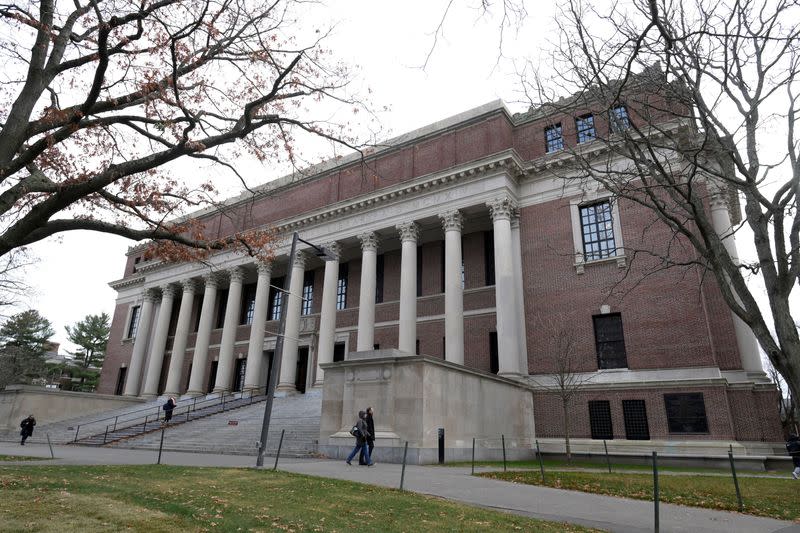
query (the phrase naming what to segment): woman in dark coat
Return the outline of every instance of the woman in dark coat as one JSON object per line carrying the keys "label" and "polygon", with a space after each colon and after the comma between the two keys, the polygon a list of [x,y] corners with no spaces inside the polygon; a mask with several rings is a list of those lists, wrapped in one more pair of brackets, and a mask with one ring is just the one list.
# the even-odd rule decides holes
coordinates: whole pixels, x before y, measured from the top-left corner
{"label": "woman in dark coat", "polygon": [[[366,438],[370,461],[374,462],[373,455],[375,437],[375,433],[372,407],[367,407],[365,420],[369,434],[370,435]],[[367,461],[365,461],[363,451],[359,455],[359,465],[367,465]]]}
{"label": "woman in dark coat", "polygon": [[20,425],[21,429],[20,433],[21,437],[21,445],[25,445],[25,442],[28,437],[32,436],[34,426],[36,425],[36,421],[32,414],[30,415],[22,421]]}
{"label": "woman in dark coat", "polygon": [[168,423],[171,420],[174,408],[176,407],[176,401],[174,397],[170,397],[168,401],[163,405],[164,417],[164,423]]}

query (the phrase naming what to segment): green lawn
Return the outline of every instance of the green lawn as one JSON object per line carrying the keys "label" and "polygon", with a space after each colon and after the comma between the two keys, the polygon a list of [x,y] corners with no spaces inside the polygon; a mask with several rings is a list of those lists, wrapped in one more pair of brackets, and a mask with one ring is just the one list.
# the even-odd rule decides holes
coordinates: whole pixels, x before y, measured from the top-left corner
{"label": "green lawn", "polygon": [[[738,507],[734,485],[731,477],[697,475],[659,475],[660,501],[670,503],[714,509],[736,511]],[[800,520],[800,498],[798,494],[800,482],[787,478],[766,478],[740,477],[739,482],[743,500],[745,513],[787,520]],[[546,472],[545,485],[551,487],[646,500],[653,500],[653,474],[628,473]],[[487,472],[480,475],[512,482],[539,485],[543,485],[539,471]]]}
{"label": "green lawn", "polygon": [[65,531],[98,532],[129,530],[139,532],[213,531],[289,531],[342,532],[355,530],[367,532],[476,531],[530,531],[553,532],[592,531],[580,527],[537,521],[522,517],[462,505],[430,497],[343,481],[317,478],[281,472],[247,469],[193,468],[151,465],[145,466],[0,466],[0,528],[5,532],[60,532]]}
{"label": "green lawn", "polygon": [[9,455],[4,455],[0,454],[0,462],[5,461],[32,461],[47,460],[50,458],[40,457],[23,456]]}
{"label": "green lawn", "polygon": [[[568,471],[574,470],[593,469],[607,471],[607,463],[602,459],[587,461],[574,461],[570,464],[565,460],[557,460],[547,459],[543,461],[545,473],[551,470]],[[667,466],[659,464],[659,471],[666,472],[720,474],[730,477],[730,468]],[[636,471],[652,473],[652,465],[612,463],[612,472]],[[537,459],[529,461],[507,461],[506,465],[509,470],[540,470],[540,465]],[[737,475],[757,474],[762,475],[773,475],[777,477],[786,477],[786,472],[737,470]],[[503,461],[475,461],[475,467],[503,468]],[[472,463],[468,461],[446,463],[444,466],[470,467]]]}

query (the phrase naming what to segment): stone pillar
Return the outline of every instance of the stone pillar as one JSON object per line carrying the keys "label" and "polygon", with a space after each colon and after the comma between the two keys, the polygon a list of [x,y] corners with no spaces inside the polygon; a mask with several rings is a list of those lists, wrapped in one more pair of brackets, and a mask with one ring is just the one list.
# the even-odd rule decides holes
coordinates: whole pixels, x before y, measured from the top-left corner
{"label": "stone pillar", "polygon": [[[738,351],[739,351],[743,369],[748,372],[760,373],[764,372],[760,357],[760,353],[757,341],[752,331],[735,313],[731,312],[737,344]],[[726,199],[720,194],[715,194],[710,203],[713,228],[722,237],[722,242],[733,261],[738,264],[739,260]]]}
{"label": "stone pillar", "polygon": [[205,394],[206,390],[204,381],[208,357],[209,346],[216,304],[218,281],[217,275],[209,274],[204,279],[205,285],[204,296],[200,314],[200,318],[193,358],[189,387],[186,395],[197,396]]}
{"label": "stone pillar", "polygon": [[268,298],[272,264],[258,263],[258,275],[253,316],[248,347],[244,390],[254,390],[264,388],[266,384],[260,382],[264,357],[263,348],[265,333],[265,325],[269,303]]}
{"label": "stone pillar", "polygon": [[359,236],[362,248],[362,258],[359,305],[357,344],[356,351],[374,350],[374,343],[375,302],[376,296],[376,277],[377,257],[378,237],[373,231]]}
{"label": "stone pillar", "polygon": [[296,390],[298,348],[303,284],[305,268],[307,257],[306,253],[297,250],[292,268],[291,283],[288,294],[284,293],[285,308],[281,312],[287,312],[286,316],[279,383],[276,390],[292,392]]}
{"label": "stone pillar", "polygon": [[499,370],[497,374],[511,376],[520,375],[519,365],[520,361],[517,311],[516,284],[514,278],[514,268],[512,238],[510,221],[512,213],[516,210],[515,204],[506,196],[487,202],[493,221],[496,289],[496,308],[497,330],[499,357]]}
{"label": "stone pillar", "polygon": [[154,333],[150,356],[142,396],[153,398],[157,396],[167,339],[175,293],[174,287],[170,285],[166,285],[161,288],[162,294],[161,303]]}
{"label": "stone pillar", "polygon": [[516,302],[516,313],[518,324],[519,346],[520,364],[519,368],[522,375],[528,375],[528,363],[525,308],[524,297],[524,288],[522,270],[521,255],[520,221],[518,209],[512,216],[511,223],[511,230],[513,253],[513,261]]}
{"label": "stone pillar", "polygon": [[230,392],[234,367],[235,357],[234,353],[236,336],[241,310],[241,301],[244,270],[240,267],[235,267],[229,270],[230,280],[219,355],[219,360],[213,393]]}
{"label": "stone pillar", "polygon": [[462,262],[461,235],[463,223],[463,218],[459,210],[452,210],[439,215],[442,222],[445,236],[445,360],[463,365],[464,361],[464,337],[463,292],[461,273]]}
{"label": "stone pillar", "polygon": [[319,366],[320,364],[332,362],[335,342],[337,288],[338,284],[340,246],[334,242],[324,246],[329,255],[335,256],[335,260],[326,260],[325,267],[320,320],[319,335],[317,353],[318,365],[316,371],[315,386],[321,385],[324,378],[324,372]]}
{"label": "stone pillar", "polygon": [[401,235],[402,249],[400,284],[399,327],[399,337],[398,348],[401,352],[416,354],[417,293],[417,243],[419,235],[419,228],[413,221],[395,226]]}
{"label": "stone pillar", "polygon": [[146,351],[149,340],[151,319],[156,296],[149,289],[144,291],[143,296],[143,301],[141,310],[129,369],[127,375],[124,392],[124,396],[139,396],[140,381],[146,355]]}
{"label": "stone pillar", "polygon": [[195,293],[196,287],[194,280],[185,280],[183,283],[183,290],[172,350],[166,385],[164,393],[167,396],[176,396],[180,393],[183,362],[185,357]]}

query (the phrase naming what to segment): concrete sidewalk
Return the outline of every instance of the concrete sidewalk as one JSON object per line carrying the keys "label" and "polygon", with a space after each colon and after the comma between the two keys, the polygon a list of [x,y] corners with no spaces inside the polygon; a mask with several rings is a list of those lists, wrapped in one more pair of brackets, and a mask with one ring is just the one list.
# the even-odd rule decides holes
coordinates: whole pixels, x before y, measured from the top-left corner
{"label": "concrete sidewalk", "polygon": [[[450,468],[411,465],[406,467],[405,489],[470,504],[536,518],[574,523],[615,532],[653,532],[653,504],[648,502],[511,483],[471,476],[469,468]],[[662,532],[733,533],[800,532],[800,524],[745,515],[665,504],[660,504],[660,523]],[[378,464],[371,468],[346,465],[343,461],[286,458],[279,461],[279,470],[395,488],[399,487],[402,466],[394,464]],[[76,446],[54,446],[56,460],[19,462],[13,464],[63,464],[78,465],[101,464],[155,464],[158,453],[148,450],[92,448]],[[161,455],[163,464],[189,466],[254,467],[256,457],[165,452]],[[48,446],[0,443],[0,454],[21,455],[50,458]],[[271,468],[275,458],[267,458],[265,464]]]}

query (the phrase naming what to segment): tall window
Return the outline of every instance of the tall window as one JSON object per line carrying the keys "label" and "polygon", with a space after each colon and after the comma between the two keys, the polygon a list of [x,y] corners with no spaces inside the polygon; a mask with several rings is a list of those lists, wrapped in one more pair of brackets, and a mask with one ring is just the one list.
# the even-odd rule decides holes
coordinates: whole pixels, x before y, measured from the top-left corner
{"label": "tall window", "polygon": [[622,321],[620,313],[613,314],[597,315],[593,317],[598,369],[627,368],[626,352],[625,348]]}
{"label": "tall window", "polygon": [[131,310],[130,321],[128,327],[128,338],[134,338],[136,335],[138,330],[140,314],[141,314],[141,306],[133,306]]}
{"label": "tall window", "polygon": [[562,127],[560,123],[546,127],[544,131],[546,144],[546,152],[549,153],[561,150],[563,149],[563,144]]}
{"label": "tall window", "polygon": [[499,353],[497,332],[489,332],[489,344],[490,366],[490,372],[496,375],[499,371]]}
{"label": "tall window", "polygon": [[495,269],[494,246],[494,232],[491,230],[484,232],[484,255],[485,283],[487,287],[495,284]]}
{"label": "tall window", "polygon": [[588,401],[589,409],[591,436],[592,439],[603,439],[608,440],[613,439],[613,428],[609,401]]}
{"label": "tall window", "polygon": [[590,141],[596,138],[596,134],[593,115],[588,114],[576,118],[577,141],[579,144]]}
{"label": "tall window", "polygon": [[627,109],[624,105],[613,107],[609,112],[609,120],[612,132],[617,133],[630,128],[630,122]]}
{"label": "tall window", "polygon": [[339,273],[337,283],[337,291],[336,310],[342,310],[347,307],[348,267],[348,263],[341,263],[339,269]]}
{"label": "tall window", "polygon": [[255,302],[256,284],[249,284],[244,286],[242,302],[242,308],[240,320],[240,324],[248,325],[252,324],[255,308]]}
{"label": "tall window", "polygon": [[302,294],[302,298],[301,315],[308,315],[312,313],[313,305],[314,274],[313,271],[305,271],[304,276]]}
{"label": "tall window", "polygon": [[626,439],[631,440],[650,440],[648,421],[647,418],[645,400],[623,400],[622,403],[626,434]]}
{"label": "tall window", "polygon": [[384,300],[384,279],[385,265],[384,254],[379,254],[376,258],[376,290],[375,303],[382,303]]}
{"label": "tall window", "polygon": [[221,291],[220,290],[217,302],[217,318],[215,327],[218,329],[224,327],[224,323],[227,306],[227,302],[229,290],[225,289]]}
{"label": "tall window", "polygon": [[708,426],[705,409],[703,393],[683,393],[681,394],[665,394],[664,396],[669,432],[672,433],[708,433]]}
{"label": "tall window", "polygon": [[269,320],[279,320],[281,316],[282,306],[284,299],[284,292],[281,290],[284,285],[284,277],[273,279],[270,289],[269,302]]}
{"label": "tall window", "polygon": [[416,260],[417,264],[416,273],[416,287],[417,297],[422,296],[422,282],[423,278],[422,274],[423,272],[422,247],[421,245],[417,247],[417,253]]}
{"label": "tall window", "polygon": [[606,200],[601,202],[579,207],[583,241],[584,261],[591,261],[616,256],[616,249],[613,226],[612,209],[610,201]]}

